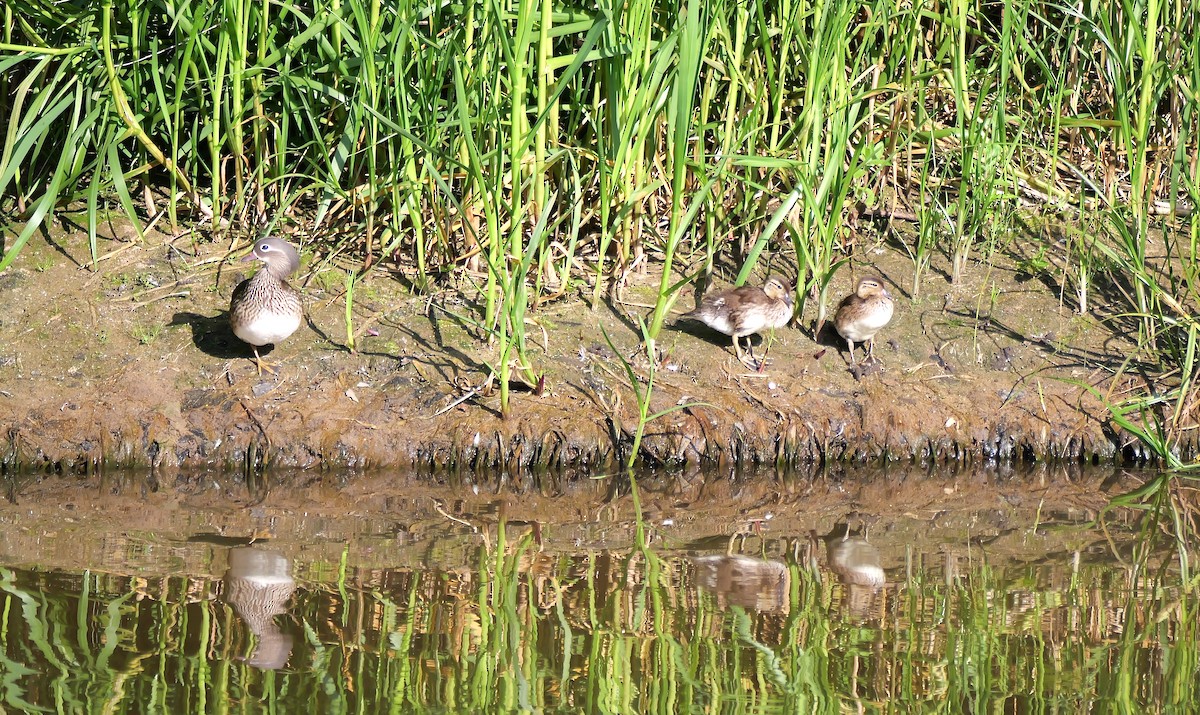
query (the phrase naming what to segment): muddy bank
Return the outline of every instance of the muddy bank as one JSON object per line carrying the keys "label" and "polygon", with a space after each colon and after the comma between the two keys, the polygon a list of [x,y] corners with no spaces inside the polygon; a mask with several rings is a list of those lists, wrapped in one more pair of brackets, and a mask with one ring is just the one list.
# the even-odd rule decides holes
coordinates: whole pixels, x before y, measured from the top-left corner
{"label": "muddy bank", "polygon": [[[623,303],[592,310],[574,293],[530,310],[528,327],[535,365],[546,373],[544,393],[516,392],[511,418],[500,418],[498,395],[478,394],[496,350],[473,333],[477,297],[468,279],[419,297],[383,270],[359,285],[353,312],[358,352],[347,351],[341,268],[299,274],[307,301],[307,324],[270,354],[283,365],[278,376],[256,374],[249,349],[230,334],[224,315],[243,263],[217,270],[223,247],[151,233],[144,243],[116,243],[97,273],[80,267],[86,256],[86,236],[69,233],[30,243],[0,283],[0,450],[6,470],[92,471],[101,465],[253,469],[265,464],[306,468],[368,467],[509,468],[612,464],[628,447],[636,424],[634,395],[601,331],[602,325],[625,356],[637,353],[633,316],[646,313],[656,275],[633,275]],[[897,300],[897,315],[877,344],[880,368],[855,375],[843,347],[826,332],[818,343],[811,338],[812,306],[797,326],[776,332],[767,369],[755,374],[734,361],[726,337],[689,324],[667,327],[658,341],[666,356],[656,378],[651,409],[691,405],[651,423],[641,449],[647,462],[799,464],[816,461],[912,460],[922,462],[1053,459],[1104,461],[1139,456],[1082,384],[1108,389],[1111,375],[1132,350],[1125,327],[1100,299],[1094,314],[1079,317],[1055,290],[1001,265],[978,266],[964,285],[954,286],[932,271],[915,301],[909,293],[912,266],[902,254],[885,250],[839,272],[831,294],[839,298],[863,271],[880,273]]]}

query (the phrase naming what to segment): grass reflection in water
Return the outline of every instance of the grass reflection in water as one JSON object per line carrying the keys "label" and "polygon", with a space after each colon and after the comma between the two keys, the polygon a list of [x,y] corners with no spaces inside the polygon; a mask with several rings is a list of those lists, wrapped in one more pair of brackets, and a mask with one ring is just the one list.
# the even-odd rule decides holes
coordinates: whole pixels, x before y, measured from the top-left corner
{"label": "grass reflection in water", "polygon": [[[542,528],[500,520],[474,533],[464,527],[426,542],[427,567],[384,568],[365,564],[353,544],[317,553],[280,539],[265,543],[175,542],[140,536],[138,553],[167,552],[158,565],[144,560],[120,573],[25,566],[0,568],[0,695],[5,712],[318,712],[496,712],[530,710],[561,712],[970,712],[1197,711],[1197,618],[1175,551],[1147,549],[1125,528],[1126,539],[1077,526],[1065,537],[1034,528],[941,542],[932,532],[919,544],[901,529],[836,525],[825,534],[773,522],[771,533],[674,542],[651,530],[647,548],[556,547],[544,542]],[[208,565],[187,574],[161,566],[181,561]],[[992,542],[1005,537],[1025,546],[1020,556]],[[458,542],[460,559],[448,559],[447,538]]]}

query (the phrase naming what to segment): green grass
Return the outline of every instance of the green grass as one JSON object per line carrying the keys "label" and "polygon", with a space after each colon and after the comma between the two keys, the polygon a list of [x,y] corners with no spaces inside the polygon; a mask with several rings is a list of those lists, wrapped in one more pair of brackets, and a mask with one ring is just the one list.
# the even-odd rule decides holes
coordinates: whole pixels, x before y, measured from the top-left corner
{"label": "green grass", "polygon": [[[549,4],[528,0],[471,0],[458,4],[348,0],[315,3],[62,3],[16,0],[0,11],[0,115],[11,117],[0,139],[0,213],[7,224],[0,271],[17,260],[26,242],[60,211],[82,211],[94,262],[102,216],[122,211],[139,227],[164,213],[162,225],[196,224],[208,234],[270,230],[294,221],[321,253],[356,255],[364,267],[393,263],[421,291],[453,278],[481,295],[473,320],[495,349],[492,365],[506,414],[510,381],[538,385],[542,376],[524,335],[530,303],[567,293],[619,296],[629,272],[650,266],[660,285],[646,331],[652,343],[686,279],[717,273],[740,284],[778,270],[796,283],[801,313],[825,320],[833,276],[866,248],[891,241],[849,221],[862,210],[916,216],[916,239],[891,243],[912,256],[917,295],[933,254],[945,255],[954,282],[962,282],[1032,216],[1080,228],[1061,264],[1042,267],[1044,277],[1073,287],[1081,312],[1099,285],[1123,293],[1149,360],[1165,365],[1182,358],[1200,290],[1200,229],[1197,137],[1200,27],[1187,2],[1051,4],[1029,0],[953,0],[934,7],[894,1],[676,0]],[[1055,256],[1062,252],[1049,233],[1022,237]]]}
{"label": "green grass", "polygon": [[131,334],[141,345],[149,345],[155,342],[161,333],[163,328],[160,324],[147,324],[145,325],[136,325],[131,330]]}

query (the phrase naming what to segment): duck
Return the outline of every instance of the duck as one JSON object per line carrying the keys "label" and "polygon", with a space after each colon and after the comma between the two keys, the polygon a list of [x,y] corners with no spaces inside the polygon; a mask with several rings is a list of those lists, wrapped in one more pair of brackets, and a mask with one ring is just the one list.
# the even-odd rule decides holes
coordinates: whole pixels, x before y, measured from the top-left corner
{"label": "duck", "polygon": [[242,660],[250,665],[263,670],[277,670],[286,665],[293,646],[293,636],[279,627],[274,617],[288,613],[287,603],[298,586],[291,573],[291,559],[277,552],[250,545],[231,548],[228,555],[228,569],[225,575],[224,599],[232,605],[256,641],[255,648],[251,655]]}
{"label": "duck", "polygon": [[[765,330],[783,327],[792,319],[794,300],[790,290],[777,278],[771,278],[761,288],[756,286],[741,286],[705,296],[697,308],[681,316],[681,318],[697,321],[721,333],[731,336],[735,355],[740,361],[745,362],[739,338],[751,336]],[[751,360],[757,362],[754,357],[752,344],[747,340]],[[764,363],[757,363],[760,370]]]}
{"label": "duck", "polygon": [[865,276],[859,280],[855,292],[843,299],[835,313],[834,324],[837,332],[848,343],[851,365],[855,364],[854,349],[856,343],[865,343],[867,347],[867,360],[873,360],[874,338],[877,332],[889,323],[893,315],[894,307],[893,300],[880,279],[873,276]]}
{"label": "duck", "polygon": [[842,582],[847,585],[862,586],[875,590],[883,587],[886,582],[886,575],[882,566],[882,558],[879,550],[862,535],[852,534],[847,524],[841,536],[831,535],[825,538],[828,561],[831,568]]}
{"label": "duck", "polygon": [[258,348],[279,343],[298,330],[303,316],[303,307],[300,293],[285,280],[300,267],[299,254],[291,244],[279,237],[266,237],[256,242],[251,253],[243,261],[258,260],[265,264],[255,275],[241,282],[232,293],[229,316],[233,333],[253,348],[256,363],[260,376],[264,369],[273,374],[275,370],[260,357]]}
{"label": "duck", "polygon": [[[879,613],[879,592],[887,585],[887,575],[882,565],[883,561],[879,549],[868,541],[864,529],[853,533],[847,524],[840,524],[824,537],[829,566],[843,585],[842,606],[853,621],[866,621]],[[813,537],[818,538],[814,530]]]}

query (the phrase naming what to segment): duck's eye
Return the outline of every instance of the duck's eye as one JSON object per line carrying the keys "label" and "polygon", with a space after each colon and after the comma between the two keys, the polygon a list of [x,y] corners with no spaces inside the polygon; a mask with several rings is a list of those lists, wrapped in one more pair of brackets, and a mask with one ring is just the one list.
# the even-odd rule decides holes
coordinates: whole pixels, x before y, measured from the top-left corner
{"label": "duck's eye", "polygon": [[269,244],[264,243],[259,245],[257,250],[261,252],[269,252],[271,249]]}

